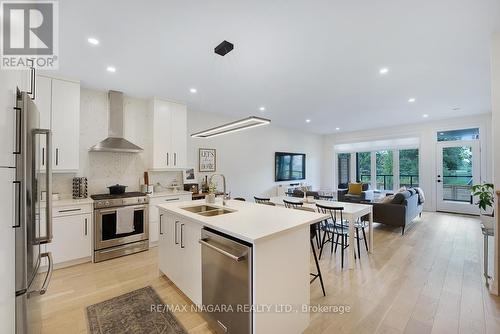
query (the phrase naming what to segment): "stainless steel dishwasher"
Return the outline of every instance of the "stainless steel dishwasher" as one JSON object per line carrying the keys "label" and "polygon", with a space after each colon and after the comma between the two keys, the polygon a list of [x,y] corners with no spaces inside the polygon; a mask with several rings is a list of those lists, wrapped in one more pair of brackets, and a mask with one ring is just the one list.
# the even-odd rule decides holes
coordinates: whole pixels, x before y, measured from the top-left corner
{"label": "stainless steel dishwasher", "polygon": [[203,314],[212,329],[218,333],[247,334],[252,333],[252,313],[250,309],[252,304],[252,245],[208,228],[202,228],[200,243],[202,247],[202,294]]}

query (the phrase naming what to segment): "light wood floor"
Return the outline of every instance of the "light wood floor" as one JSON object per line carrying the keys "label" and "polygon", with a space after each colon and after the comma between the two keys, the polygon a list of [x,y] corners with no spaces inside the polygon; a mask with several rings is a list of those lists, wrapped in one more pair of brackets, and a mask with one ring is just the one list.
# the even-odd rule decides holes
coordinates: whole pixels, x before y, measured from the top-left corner
{"label": "light wood floor", "polygon": [[[305,333],[500,333],[500,298],[491,296],[485,288],[482,279],[481,235],[478,220],[470,217],[433,213],[424,213],[423,218],[417,221],[402,238],[399,229],[393,229],[380,225],[375,228],[375,253],[368,257],[363,249],[361,261],[357,261],[355,270],[341,270],[339,253],[332,256],[327,252],[320,263],[326,285],[327,297],[322,296],[318,280],[311,287],[311,303],[327,305],[349,305],[352,311],[343,314],[321,313],[312,314],[310,326]],[[167,304],[185,304],[189,302],[169,280],[158,275],[157,260],[157,247],[150,251],[96,264],[84,264],[55,271],[48,293],[42,297],[43,315],[43,333],[87,333],[85,307],[150,284]],[[190,333],[211,333],[201,317],[194,313],[177,313],[177,317]]]}

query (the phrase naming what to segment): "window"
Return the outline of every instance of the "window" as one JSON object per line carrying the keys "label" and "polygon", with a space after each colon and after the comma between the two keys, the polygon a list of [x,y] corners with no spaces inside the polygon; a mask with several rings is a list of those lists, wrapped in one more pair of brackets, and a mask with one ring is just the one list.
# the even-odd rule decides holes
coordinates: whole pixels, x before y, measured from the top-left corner
{"label": "window", "polygon": [[371,152],[357,152],[356,155],[357,164],[356,167],[356,178],[357,182],[370,183],[371,183]]}
{"label": "window", "polygon": [[419,149],[405,149],[399,151],[399,179],[400,187],[419,187]]}
{"label": "window", "polygon": [[446,141],[472,140],[479,139],[479,128],[472,128],[468,129],[463,129],[446,131],[442,131],[437,133],[437,142]]}
{"label": "window", "polygon": [[394,181],[393,178],[393,151],[389,150],[385,150],[376,152],[376,189],[381,190],[393,190]]}
{"label": "window", "polygon": [[339,153],[338,156],[338,183],[337,185],[339,189],[341,188],[345,188],[346,186],[350,181],[350,162],[351,154],[349,153]]}

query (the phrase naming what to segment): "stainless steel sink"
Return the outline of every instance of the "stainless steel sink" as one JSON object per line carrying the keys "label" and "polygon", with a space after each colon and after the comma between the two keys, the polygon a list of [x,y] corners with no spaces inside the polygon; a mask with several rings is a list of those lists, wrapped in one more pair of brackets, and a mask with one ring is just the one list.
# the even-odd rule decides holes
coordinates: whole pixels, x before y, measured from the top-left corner
{"label": "stainless steel sink", "polygon": [[195,213],[199,213],[218,209],[218,207],[216,207],[205,205],[199,205],[197,206],[185,207],[181,209]]}
{"label": "stainless steel sink", "polygon": [[222,209],[215,209],[217,210],[212,210],[199,213],[197,214],[208,217],[212,216],[216,216],[225,214],[229,213],[234,212],[234,210]]}
{"label": "stainless steel sink", "polygon": [[181,209],[207,217],[216,216],[233,212],[235,212],[235,210],[228,209],[224,208],[222,208],[206,205],[199,205],[197,206],[185,207]]}

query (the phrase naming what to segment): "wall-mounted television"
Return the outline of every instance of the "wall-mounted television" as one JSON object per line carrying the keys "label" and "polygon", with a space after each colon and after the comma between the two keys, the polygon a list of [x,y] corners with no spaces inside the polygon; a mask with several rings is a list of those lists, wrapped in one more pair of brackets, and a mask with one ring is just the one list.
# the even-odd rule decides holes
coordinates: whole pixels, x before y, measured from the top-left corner
{"label": "wall-mounted television", "polygon": [[300,180],[306,179],[306,155],[301,153],[297,153],[275,152],[275,182],[281,181]]}

